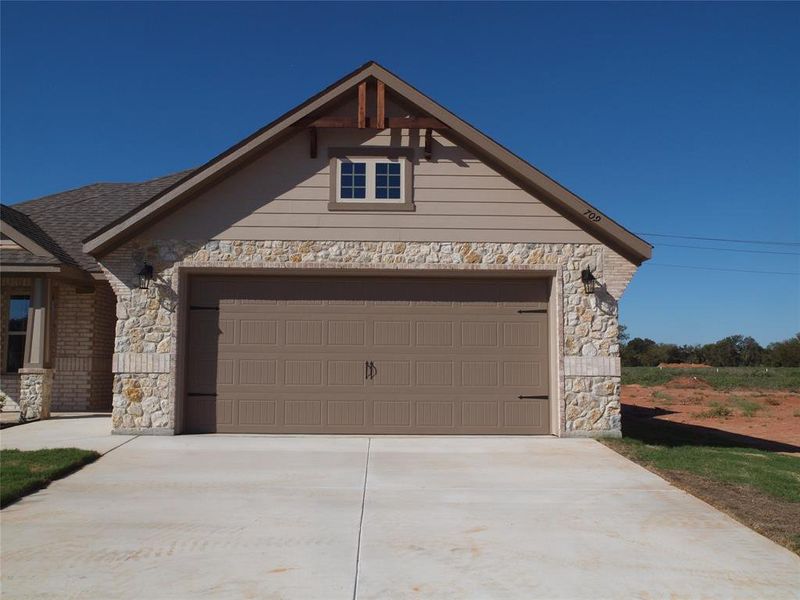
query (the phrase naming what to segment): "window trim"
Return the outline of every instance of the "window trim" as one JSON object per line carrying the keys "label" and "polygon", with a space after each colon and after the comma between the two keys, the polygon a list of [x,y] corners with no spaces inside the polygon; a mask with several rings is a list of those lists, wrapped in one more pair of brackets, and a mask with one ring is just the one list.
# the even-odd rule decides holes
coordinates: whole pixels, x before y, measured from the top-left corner
{"label": "window trim", "polygon": [[[336,203],[357,203],[361,205],[375,203],[387,203],[397,206],[405,203],[405,170],[405,158],[392,158],[383,156],[377,157],[353,157],[349,156],[335,159],[338,170],[345,164],[365,164],[365,177],[366,181],[364,198],[342,198],[342,182],[340,173],[336,172]],[[400,186],[400,198],[377,198],[376,193],[377,186],[376,181],[378,164],[391,164],[399,166]]]}
{"label": "window trim", "polygon": [[[32,305],[32,297],[30,293],[13,293],[8,296],[7,314],[3,315],[5,322],[6,335],[5,346],[5,352],[3,358],[2,373],[6,374],[15,375],[19,374],[19,369],[10,371],[8,362],[10,346],[10,339],[12,336],[17,337],[22,337],[24,341],[23,348],[22,364],[19,368],[23,368],[26,360],[25,353],[26,355],[27,338],[29,331],[30,308]],[[26,317],[26,327],[24,331],[11,331],[10,327],[11,315],[11,305],[13,300],[21,300],[24,299],[28,301],[28,314]]]}
{"label": "window trim", "polygon": [[[372,147],[338,148],[329,148],[328,152],[330,167],[330,194],[328,206],[328,211],[367,211],[412,212],[416,210],[413,200],[413,174],[414,150],[410,148],[384,147],[376,146]],[[383,158],[392,160],[401,159],[403,193],[402,201],[391,200],[367,201],[345,199],[339,200],[339,178],[338,167],[340,159],[347,159],[356,161],[360,158],[369,159],[371,163],[377,159]]]}

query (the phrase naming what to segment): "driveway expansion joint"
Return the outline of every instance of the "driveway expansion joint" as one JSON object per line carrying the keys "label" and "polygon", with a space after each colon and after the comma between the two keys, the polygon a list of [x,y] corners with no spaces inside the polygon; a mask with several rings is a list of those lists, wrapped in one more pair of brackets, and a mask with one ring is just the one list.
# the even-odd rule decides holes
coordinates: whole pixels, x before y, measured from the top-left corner
{"label": "driveway expansion joint", "polygon": [[134,435],[128,439],[104,452],[100,453],[100,457],[105,456],[127,444],[140,437],[142,437],[138,435]]}
{"label": "driveway expansion joint", "polygon": [[360,518],[357,545],[356,562],[353,591],[353,600],[356,600],[358,591],[358,585],[360,570],[360,559],[362,535],[364,518],[366,493],[371,443],[371,438],[368,438],[367,450],[365,464]]}

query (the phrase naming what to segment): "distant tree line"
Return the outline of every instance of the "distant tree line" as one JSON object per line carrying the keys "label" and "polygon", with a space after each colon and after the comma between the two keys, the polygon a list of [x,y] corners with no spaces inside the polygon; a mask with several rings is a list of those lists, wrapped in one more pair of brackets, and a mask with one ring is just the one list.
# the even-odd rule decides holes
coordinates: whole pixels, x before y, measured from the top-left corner
{"label": "distant tree line", "polygon": [[698,345],[680,345],[665,343],[658,343],[651,339],[638,337],[629,339],[624,326],[620,326],[620,343],[622,366],[656,366],[662,363],[690,363],[724,367],[751,366],[800,367],[800,333],[786,340],[772,343],[763,348],[753,337],[738,335],[730,336],[713,343]]}

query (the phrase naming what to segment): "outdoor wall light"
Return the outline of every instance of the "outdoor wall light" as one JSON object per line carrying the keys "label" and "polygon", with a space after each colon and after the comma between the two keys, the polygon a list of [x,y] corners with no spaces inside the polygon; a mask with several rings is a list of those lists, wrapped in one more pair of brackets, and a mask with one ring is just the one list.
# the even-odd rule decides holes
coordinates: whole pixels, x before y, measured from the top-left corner
{"label": "outdoor wall light", "polygon": [[594,293],[595,287],[597,280],[594,276],[591,269],[587,268],[583,269],[581,273],[581,280],[583,284],[586,295]]}
{"label": "outdoor wall light", "polygon": [[147,290],[153,278],[153,267],[146,262],[145,262],[142,268],[138,273],[139,285],[139,289],[143,290]]}

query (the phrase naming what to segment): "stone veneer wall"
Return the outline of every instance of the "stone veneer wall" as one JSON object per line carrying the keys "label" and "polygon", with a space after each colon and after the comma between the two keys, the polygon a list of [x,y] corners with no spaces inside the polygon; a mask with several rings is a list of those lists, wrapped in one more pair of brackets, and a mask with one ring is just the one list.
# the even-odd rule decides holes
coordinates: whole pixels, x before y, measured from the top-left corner
{"label": "stone veneer wall", "polygon": [[49,418],[51,413],[53,370],[48,368],[22,368],[20,372],[20,394],[19,398],[20,416],[21,421],[30,421]]}
{"label": "stone veneer wall", "polygon": [[[177,312],[180,267],[297,269],[301,268],[426,270],[435,269],[554,271],[557,306],[557,353],[550,359],[559,361],[558,392],[560,435],[618,435],[620,430],[619,361],[617,302],[636,267],[606,247],[598,244],[584,244],[304,241],[131,241],[104,257],[101,264],[117,297],[117,319],[114,361],[113,427],[115,431],[172,432],[175,428],[175,381]],[[587,296],[583,290],[579,272],[588,265],[603,284],[595,295]],[[138,290],[136,273],[145,259],[154,266],[155,278],[148,290]]]}

